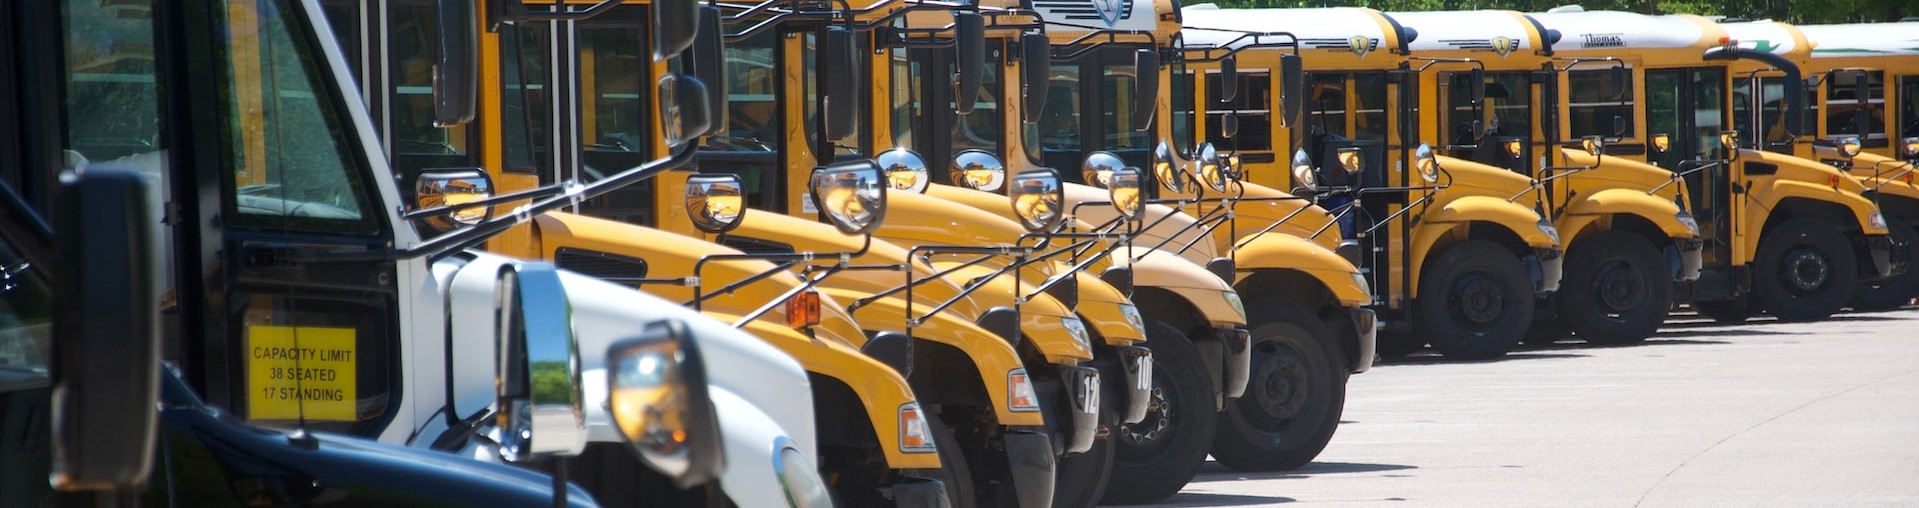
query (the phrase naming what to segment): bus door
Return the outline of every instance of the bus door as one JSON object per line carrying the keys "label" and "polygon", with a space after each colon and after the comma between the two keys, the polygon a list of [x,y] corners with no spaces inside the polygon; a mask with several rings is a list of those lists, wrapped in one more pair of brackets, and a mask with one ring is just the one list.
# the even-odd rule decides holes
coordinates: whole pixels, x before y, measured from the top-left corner
{"label": "bus door", "polygon": [[[903,69],[895,69],[895,76],[908,79],[910,109],[918,113],[908,118],[895,118],[909,122],[894,129],[911,129],[900,144],[918,152],[930,166],[933,182],[956,185],[944,169],[955,153],[970,149],[985,150],[1004,160],[1013,156],[1004,152],[1005,117],[1001,99],[1005,89],[1001,77],[1006,57],[1004,39],[988,38],[985,47],[985,59],[979,95],[973,101],[973,110],[967,114],[958,114],[954,77],[959,73],[954,48],[924,47],[904,49],[908,56]],[[1078,168],[1076,164],[1065,168]]]}
{"label": "bus door", "polygon": [[1070,180],[1080,172],[1071,169],[1080,167],[1087,153],[1095,151],[1109,151],[1120,157],[1127,165],[1142,168],[1152,168],[1152,152],[1155,146],[1152,127],[1142,131],[1132,129],[1133,118],[1138,115],[1152,115],[1153,111],[1134,111],[1131,98],[1136,94],[1138,79],[1134,74],[1134,54],[1141,47],[1125,45],[1108,45],[1085,53],[1071,60],[1055,61],[1051,69],[1049,98],[1038,129],[1042,161],[1046,167],[1064,168],[1061,172]]}
{"label": "bus door", "polygon": [[[1724,157],[1719,135],[1726,127],[1726,70],[1715,67],[1654,69],[1645,71],[1646,124],[1649,135],[1669,134],[1670,147],[1665,153],[1655,156],[1661,166],[1679,171],[1693,170],[1703,161],[1712,162]],[[1736,161],[1729,165],[1718,165],[1689,173],[1685,178],[1689,191],[1691,211],[1700,221],[1700,234],[1704,243],[1704,265],[1707,272],[1719,272],[1723,278],[1735,259],[1736,239],[1747,226],[1741,223],[1745,171],[1769,173],[1760,163],[1746,164]],[[1720,298],[1712,292],[1717,286],[1704,275],[1694,298],[1709,300]],[[1718,281],[1731,282],[1728,277]],[[1722,289],[1730,292],[1731,285]]]}
{"label": "bus door", "polygon": [[1481,104],[1472,104],[1471,73],[1449,73],[1441,75],[1439,95],[1445,99],[1445,106],[1439,113],[1442,142],[1446,144],[1439,153],[1511,170],[1531,178],[1532,142],[1532,124],[1535,112],[1530,71],[1485,72],[1485,96]]}

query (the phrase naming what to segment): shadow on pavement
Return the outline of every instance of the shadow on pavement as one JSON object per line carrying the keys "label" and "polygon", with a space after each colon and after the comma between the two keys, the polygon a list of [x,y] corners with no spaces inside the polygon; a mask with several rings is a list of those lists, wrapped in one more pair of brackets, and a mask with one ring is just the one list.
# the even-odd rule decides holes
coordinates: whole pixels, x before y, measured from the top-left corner
{"label": "shadow on pavement", "polygon": [[1421,365],[1444,364],[1476,364],[1545,359],[1583,358],[1590,355],[1578,354],[1546,353],[1536,353],[1518,350],[1499,357],[1481,360],[1460,360],[1448,358],[1428,349],[1407,356],[1381,359],[1378,364],[1382,365]]}
{"label": "shadow on pavement", "polygon": [[1215,507],[1238,506],[1256,506],[1289,503],[1295,502],[1293,498],[1274,496],[1260,496],[1252,495],[1182,492],[1159,503],[1146,506],[1165,507]]}
{"label": "shadow on pavement", "polygon": [[1390,464],[1350,463],[1338,462],[1312,462],[1298,469],[1289,471],[1255,472],[1245,472],[1233,470],[1213,461],[1209,461],[1201,465],[1193,483],[1220,481],[1236,481],[1244,479],[1283,479],[1306,478],[1324,475],[1383,472],[1416,469],[1417,466]]}

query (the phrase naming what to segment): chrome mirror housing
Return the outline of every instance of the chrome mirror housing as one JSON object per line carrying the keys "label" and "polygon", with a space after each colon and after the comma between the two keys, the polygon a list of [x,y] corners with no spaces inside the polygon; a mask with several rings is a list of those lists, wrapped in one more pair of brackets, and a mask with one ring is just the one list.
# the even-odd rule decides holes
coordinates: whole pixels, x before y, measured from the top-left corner
{"label": "chrome mirror housing", "polygon": [[1103,188],[1109,188],[1113,172],[1126,167],[1124,161],[1114,154],[1106,151],[1097,151],[1088,155],[1082,165],[1082,176],[1087,184]]}
{"label": "chrome mirror housing", "polygon": [[889,186],[892,190],[923,193],[930,183],[930,177],[926,163],[920,155],[909,149],[901,147],[891,149],[880,153],[875,161],[884,173]]}
{"label": "chrome mirror housing", "polygon": [[708,380],[700,349],[683,324],[676,321],[661,321],[646,325],[638,336],[618,341],[609,346],[605,359],[608,388],[607,410],[620,434],[645,465],[670,478],[683,490],[719,478],[724,468],[721,431],[708,390]]}
{"label": "chrome mirror housing", "polygon": [[713,234],[724,233],[737,227],[743,220],[746,210],[744,204],[743,183],[738,175],[727,173],[714,174],[696,174],[688,177],[685,186],[685,207],[691,221],[698,230]]}
{"label": "chrome mirror housing", "polygon": [[1434,149],[1428,144],[1422,143],[1415,149],[1414,160],[1415,171],[1422,179],[1429,183],[1436,183],[1439,175],[1439,167]]}
{"label": "chrome mirror housing", "polygon": [[[416,210],[422,210],[446,206],[456,206],[492,197],[492,183],[488,174],[477,168],[457,168],[453,169],[431,169],[424,172],[416,179],[414,193]],[[455,209],[447,213],[428,216],[424,220],[429,227],[442,232],[477,224],[491,216],[492,209],[490,205]]]}
{"label": "chrome mirror housing", "polygon": [[1317,190],[1317,180],[1312,161],[1304,148],[1296,150],[1291,160],[1292,174],[1295,185],[1306,190]]}
{"label": "chrome mirror housing", "polygon": [[1178,169],[1179,160],[1177,156],[1168,143],[1162,141],[1155,147],[1153,163],[1153,176],[1164,189],[1176,193],[1183,193],[1186,187],[1185,173]]}
{"label": "chrome mirror housing", "polygon": [[988,151],[977,149],[961,150],[953,156],[950,172],[951,181],[955,184],[982,191],[999,192],[1004,185],[1006,169],[1002,161]]}
{"label": "chrome mirror housing", "polygon": [[1009,194],[1014,213],[1023,227],[1032,232],[1050,232],[1056,230],[1064,221],[1064,198],[1062,181],[1056,170],[1043,168],[1021,172],[1015,176]]}
{"label": "chrome mirror housing", "polygon": [[1144,210],[1145,203],[1142,186],[1142,174],[1137,168],[1123,167],[1110,172],[1107,187],[1110,202],[1122,217],[1128,220],[1136,220]]}
{"label": "chrome mirror housing", "polygon": [[556,266],[542,262],[517,262],[503,266],[496,279],[497,424],[500,431],[500,455],[510,462],[524,462],[548,457],[578,455],[583,449],[587,440],[578,338],[573,334],[570,305]]}
{"label": "chrome mirror housing", "polygon": [[810,182],[813,197],[823,215],[843,233],[851,235],[867,234],[878,228],[884,217],[887,184],[879,166],[871,161],[853,161],[834,165],[816,170]]}

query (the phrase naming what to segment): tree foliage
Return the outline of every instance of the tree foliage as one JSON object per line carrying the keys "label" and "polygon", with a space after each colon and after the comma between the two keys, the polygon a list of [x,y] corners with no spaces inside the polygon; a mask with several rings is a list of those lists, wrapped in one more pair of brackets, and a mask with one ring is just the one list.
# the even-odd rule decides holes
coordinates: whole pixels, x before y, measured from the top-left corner
{"label": "tree foliage", "polygon": [[[1919,16],[1919,3],[1912,0],[1825,0],[1815,1],[1773,0],[1588,0],[1581,2],[1562,0],[1211,0],[1222,7],[1237,8],[1275,8],[1353,6],[1369,7],[1386,11],[1412,11],[1502,9],[1536,12],[1571,3],[1578,3],[1588,10],[1616,10],[1656,14],[1694,14],[1755,20],[1768,19],[1803,24],[1895,21],[1907,16]],[[1189,3],[1199,3],[1206,0],[1190,0]]]}

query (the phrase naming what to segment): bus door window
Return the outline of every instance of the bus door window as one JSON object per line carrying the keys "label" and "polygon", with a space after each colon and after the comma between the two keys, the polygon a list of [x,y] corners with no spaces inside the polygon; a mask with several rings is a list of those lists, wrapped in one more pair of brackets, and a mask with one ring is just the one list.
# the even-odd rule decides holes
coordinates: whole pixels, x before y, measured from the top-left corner
{"label": "bus door window", "polygon": [[[1833,71],[1827,74],[1825,103],[1828,109],[1826,124],[1826,136],[1857,135],[1865,148],[1878,148],[1887,146],[1884,128],[1886,116],[1885,105],[1884,73],[1880,71]],[[1865,78],[1868,86],[1864,97],[1860,96],[1855,83],[1861,77]],[[1867,119],[1862,133],[1858,120],[1862,115]]]}
{"label": "bus door window", "polygon": [[[1272,144],[1274,127],[1272,101],[1273,97],[1272,74],[1264,69],[1240,70],[1237,92],[1231,101],[1217,100],[1221,95],[1221,85],[1218,73],[1207,74],[1207,90],[1209,101],[1207,113],[1207,140],[1222,149],[1230,149],[1249,152],[1270,153],[1273,149]],[[1229,109],[1234,111],[1238,122],[1238,134],[1230,139],[1222,137],[1221,125],[1222,119]]]}
{"label": "bus door window", "polygon": [[[645,163],[655,157],[656,141],[653,137],[653,63],[650,53],[645,10],[639,6],[621,6],[586,23],[576,24],[578,45],[581,108],[582,179],[591,182]],[[586,215],[654,227],[655,183],[650,178],[583,202],[580,211]]]}

